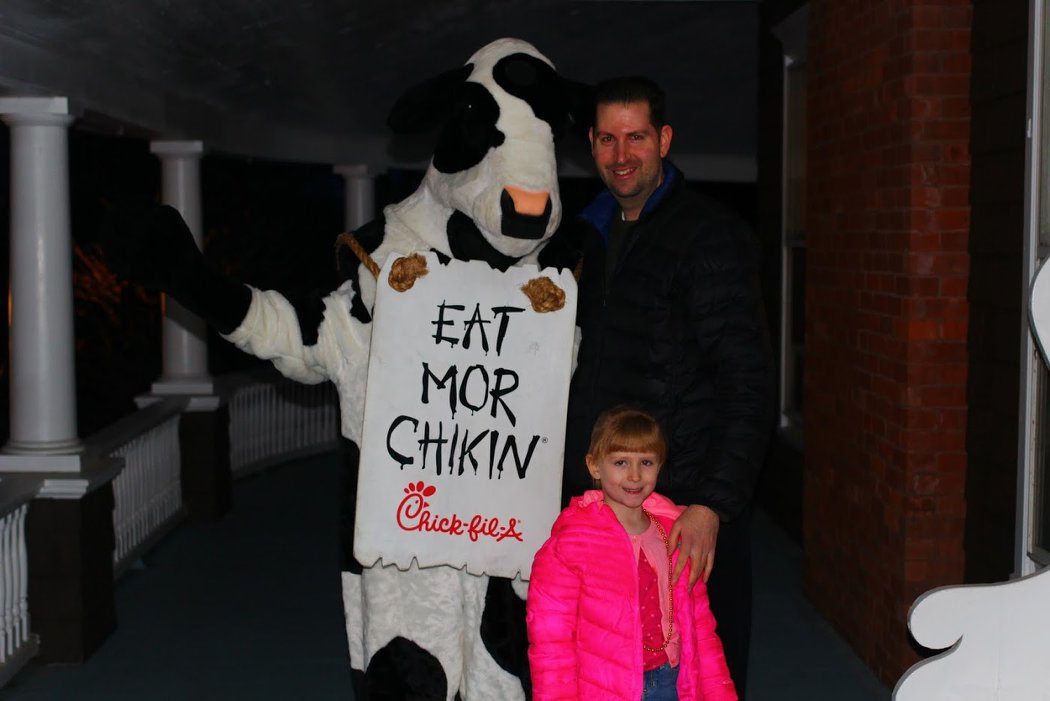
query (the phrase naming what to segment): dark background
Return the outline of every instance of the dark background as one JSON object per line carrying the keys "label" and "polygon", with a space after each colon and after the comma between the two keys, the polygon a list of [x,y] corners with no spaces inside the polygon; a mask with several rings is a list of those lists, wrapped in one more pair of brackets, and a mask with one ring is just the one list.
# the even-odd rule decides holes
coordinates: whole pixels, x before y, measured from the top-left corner
{"label": "dark background", "polygon": [[[145,393],[161,373],[161,322],[159,296],[115,278],[107,268],[97,237],[106,208],[131,200],[160,200],[160,164],[145,140],[102,135],[73,127],[69,133],[71,224],[74,247],[74,275],[78,433],[82,439],[134,410],[134,396]],[[344,183],[329,165],[310,165],[207,154],[201,164],[202,210],[206,257],[227,274],[260,288],[294,292],[335,289],[337,282],[333,241],[343,229]],[[9,133],[0,128],[0,226],[5,233],[0,266],[0,284],[7,290],[9,271]],[[423,171],[390,170],[375,177],[376,210],[406,197],[418,187]],[[726,203],[755,224],[755,188],[753,184],[693,182],[693,186]],[[260,363],[209,331],[209,367],[213,376],[247,368]],[[561,181],[564,219],[574,216],[602,187],[598,178],[568,178]],[[9,436],[8,354],[0,358],[0,441]],[[7,305],[0,331],[7,348]]]}

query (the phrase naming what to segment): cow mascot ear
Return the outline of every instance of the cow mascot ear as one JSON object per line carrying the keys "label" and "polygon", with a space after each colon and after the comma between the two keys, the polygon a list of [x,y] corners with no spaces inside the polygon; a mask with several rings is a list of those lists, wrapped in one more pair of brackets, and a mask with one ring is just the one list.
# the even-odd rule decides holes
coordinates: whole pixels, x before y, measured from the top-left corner
{"label": "cow mascot ear", "polygon": [[[548,99],[536,101],[541,105],[538,116],[549,120],[556,138],[566,122],[572,130],[586,132],[593,118],[594,100],[594,86],[560,77],[549,66],[523,54],[499,63],[494,71],[496,80],[506,85],[515,84],[538,95],[541,88],[546,87]],[[394,133],[407,134],[423,132],[443,124],[452,114],[459,88],[473,72],[473,65],[469,64],[444,72],[409,89],[397,99],[387,118],[387,125]]]}
{"label": "cow mascot ear", "polygon": [[424,132],[445,122],[450,115],[457,87],[463,84],[472,71],[471,63],[442,73],[411,88],[398,98],[387,118],[387,124],[395,133],[404,134]]}
{"label": "cow mascot ear", "polygon": [[549,123],[555,139],[559,138],[568,126],[574,128],[582,124],[583,133],[589,125],[593,103],[593,90],[591,86],[561,77],[550,64],[526,53],[516,53],[505,57],[497,62],[492,71],[493,78],[497,84],[509,93],[527,102],[537,117]]}
{"label": "cow mascot ear", "polygon": [[568,117],[570,132],[585,138],[588,130],[593,124],[595,105],[595,89],[593,85],[573,81],[561,77],[561,91]]}

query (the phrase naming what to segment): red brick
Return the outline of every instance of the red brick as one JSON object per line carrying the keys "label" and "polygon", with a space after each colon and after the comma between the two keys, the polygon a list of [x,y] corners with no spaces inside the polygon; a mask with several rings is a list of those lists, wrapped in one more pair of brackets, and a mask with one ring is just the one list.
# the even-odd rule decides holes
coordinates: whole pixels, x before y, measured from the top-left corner
{"label": "red brick", "polygon": [[928,386],[910,387],[906,394],[906,400],[909,405],[932,407],[942,407],[961,406],[965,404],[965,387],[951,386],[942,386],[938,387]]}
{"label": "red brick", "polygon": [[942,56],[942,66],[944,71],[950,73],[956,73],[970,75],[972,61],[969,53],[959,53],[955,54],[949,54]]}
{"label": "red brick", "polygon": [[943,194],[942,188],[930,187],[919,187],[910,189],[912,205],[919,207],[936,208],[942,204]]}
{"label": "red brick", "polygon": [[951,471],[961,474],[965,473],[967,462],[967,458],[965,453],[942,453],[937,456],[937,468],[939,472]]}
{"label": "red brick", "polygon": [[909,254],[905,257],[907,268],[907,272],[921,275],[933,272],[936,259],[936,255],[931,253],[924,253],[920,254]]}
{"label": "red brick", "polygon": [[934,213],[932,224],[938,231],[968,231],[970,226],[970,213],[969,209],[942,209]]}
{"label": "red brick", "polygon": [[925,52],[911,55],[911,63],[906,67],[909,69],[906,74],[938,74],[942,72],[942,52]]}
{"label": "red brick", "polygon": [[969,96],[958,96],[954,97],[944,97],[940,98],[942,116],[949,118],[965,118],[969,119],[971,115],[971,104]]}
{"label": "red brick", "polygon": [[948,251],[967,251],[969,242],[969,229],[960,231],[946,232],[940,233],[941,250]]}
{"label": "red brick", "polygon": [[914,430],[931,430],[939,428],[941,421],[941,412],[935,409],[921,408],[911,408],[907,413],[907,428]]}
{"label": "red brick", "polygon": [[968,332],[968,322],[965,320],[949,320],[942,322],[939,337],[948,340],[953,340],[966,341]]}
{"label": "red brick", "polygon": [[968,254],[962,253],[953,253],[945,252],[934,256],[933,265],[933,271],[938,274],[947,274],[951,275],[968,273],[969,269],[969,258]]}
{"label": "red brick", "polygon": [[912,340],[927,340],[936,339],[941,337],[940,328],[940,323],[934,319],[911,319],[906,321],[897,322],[895,331],[897,335]]}
{"label": "red brick", "polygon": [[[940,474],[925,472],[911,476],[911,494],[936,494],[940,492],[941,485]],[[929,509],[931,511],[937,506],[930,502]]]}
{"label": "red brick", "polygon": [[933,252],[940,251],[942,247],[942,243],[940,234],[925,230],[913,231],[909,238],[909,250],[919,252]]}
{"label": "red brick", "polygon": [[964,140],[969,137],[970,129],[970,124],[968,119],[956,119],[952,120],[942,119],[937,119],[922,122],[921,131],[922,137],[937,140]]}
{"label": "red brick", "polygon": [[940,290],[941,294],[947,297],[952,297],[965,298],[967,293],[968,281],[968,277],[964,276],[957,276],[953,277],[940,277],[939,282]]}
{"label": "red brick", "polygon": [[947,26],[946,9],[943,5],[937,5],[933,6],[917,6],[912,9],[909,23],[911,27],[929,29],[938,29]]}
{"label": "red brick", "polygon": [[968,366],[964,363],[945,363],[940,365],[943,380],[945,384],[966,385]]}

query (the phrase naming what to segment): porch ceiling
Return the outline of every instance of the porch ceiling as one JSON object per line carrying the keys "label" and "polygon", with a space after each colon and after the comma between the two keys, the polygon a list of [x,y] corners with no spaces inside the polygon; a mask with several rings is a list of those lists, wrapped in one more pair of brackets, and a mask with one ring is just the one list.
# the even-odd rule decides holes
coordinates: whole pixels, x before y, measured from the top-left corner
{"label": "porch ceiling", "polygon": [[300,160],[388,163],[414,161],[426,152],[425,145],[392,142],[384,125],[385,114],[401,90],[441,70],[462,64],[476,48],[499,36],[517,36],[533,42],[567,76],[588,82],[615,73],[640,72],[659,78],[669,93],[676,152],[730,159],[754,159],[757,11],[755,2],[614,2],[595,0],[253,0],[5,0],[0,6],[0,95],[67,95],[83,116],[82,123],[102,129],[142,131],[142,135],[202,139],[213,148],[252,155]]}

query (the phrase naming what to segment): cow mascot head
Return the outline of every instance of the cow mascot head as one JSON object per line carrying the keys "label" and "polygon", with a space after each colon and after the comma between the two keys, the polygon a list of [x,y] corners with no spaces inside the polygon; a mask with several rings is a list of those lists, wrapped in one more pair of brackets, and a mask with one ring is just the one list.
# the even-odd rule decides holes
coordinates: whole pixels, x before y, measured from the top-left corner
{"label": "cow mascot head", "polygon": [[[407,91],[395,104],[387,122],[397,133],[416,133],[438,129],[433,158],[418,190],[403,201],[386,207],[381,218],[357,234],[369,251],[385,246],[402,254],[410,250],[430,250],[462,260],[482,260],[501,270],[520,262],[533,262],[562,219],[553,141],[579,113],[584,88],[559,76],[549,61],[531,45],[518,39],[500,39],[480,49],[462,66],[433,77]],[[362,291],[367,308],[374,302],[369,284]]]}
{"label": "cow mascot head", "polygon": [[[334,291],[297,300],[274,290],[260,290],[223,276],[205,263],[179,214],[171,207],[148,207],[114,213],[108,224],[107,249],[113,267],[126,276],[169,295],[212,324],[243,351],[272,361],[285,376],[304,383],[333,382],[339,395],[342,434],[351,441],[360,440],[375,280],[358,259],[382,263],[389,257],[431,250],[446,258],[481,260],[500,270],[521,262],[536,262],[542,247],[559,225],[562,210],[557,188],[554,138],[586,100],[580,86],[561,79],[550,62],[529,43],[503,38],[480,49],[462,66],[432,78],[407,91],[393,107],[388,123],[396,132],[438,131],[433,159],[418,190],[352,235],[357,257],[340,248],[345,282]],[[342,575],[350,657],[359,698],[500,700],[525,699],[528,686],[523,602],[520,582],[474,575],[449,567],[413,568],[403,572],[393,567],[362,567],[348,558]],[[353,508],[353,488],[346,505]]]}

